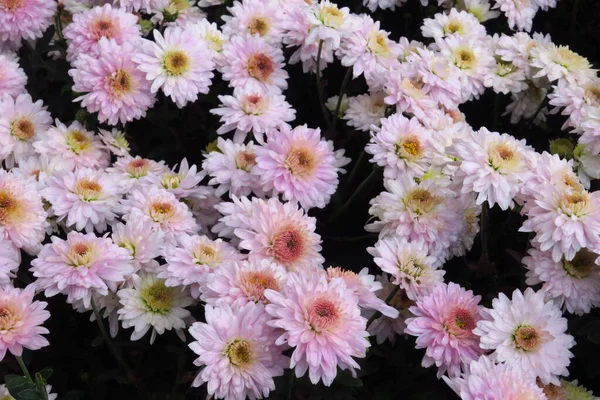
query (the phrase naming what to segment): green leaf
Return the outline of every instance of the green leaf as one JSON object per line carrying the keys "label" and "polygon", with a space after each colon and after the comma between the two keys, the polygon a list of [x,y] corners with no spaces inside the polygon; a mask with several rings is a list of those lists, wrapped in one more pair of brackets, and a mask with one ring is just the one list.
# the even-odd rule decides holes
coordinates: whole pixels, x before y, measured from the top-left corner
{"label": "green leaf", "polygon": [[16,394],[11,393],[14,398],[15,396],[15,400],[43,400],[43,398],[39,392],[37,390],[33,389],[28,389],[21,391]]}
{"label": "green leaf", "polygon": [[11,393],[23,388],[29,385],[29,386],[33,385],[23,376],[15,375],[10,374],[12,375],[6,375],[5,378],[5,384],[8,389]]}

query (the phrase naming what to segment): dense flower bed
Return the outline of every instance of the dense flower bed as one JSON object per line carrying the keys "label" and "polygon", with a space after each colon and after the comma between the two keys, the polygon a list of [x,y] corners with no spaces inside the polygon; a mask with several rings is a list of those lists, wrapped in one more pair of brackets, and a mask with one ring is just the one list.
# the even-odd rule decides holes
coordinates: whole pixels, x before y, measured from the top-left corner
{"label": "dense flower bed", "polygon": [[[593,66],[600,54],[586,38],[596,34],[600,7],[591,1],[525,0],[377,0],[354,1],[254,0],[0,0],[0,374],[4,375],[0,399],[206,398],[225,399],[374,399],[418,398],[595,400],[600,349],[600,194],[600,80]],[[567,45],[590,51],[577,53]]]}

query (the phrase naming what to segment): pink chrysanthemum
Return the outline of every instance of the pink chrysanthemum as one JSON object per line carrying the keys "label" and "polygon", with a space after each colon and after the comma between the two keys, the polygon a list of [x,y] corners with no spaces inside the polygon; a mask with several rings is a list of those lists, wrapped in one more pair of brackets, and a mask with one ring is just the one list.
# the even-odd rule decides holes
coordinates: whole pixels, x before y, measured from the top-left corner
{"label": "pink chrysanthemum", "polygon": [[532,247],[529,251],[529,256],[523,257],[522,262],[528,270],[526,284],[531,285],[543,283],[541,291],[545,293],[547,299],[552,299],[558,306],[563,307],[569,312],[579,315],[589,313],[592,308],[600,306],[600,267],[596,262],[598,255],[585,249],[579,250],[571,262],[563,259],[558,262],[553,261],[550,252],[542,252]]}
{"label": "pink chrysanthemum", "polygon": [[[211,231],[219,236],[230,239],[232,244],[237,246],[241,240],[234,234],[235,229],[240,228],[245,230],[254,228],[252,225],[252,216],[256,208],[266,206],[267,202],[263,199],[256,197],[249,198],[244,196],[239,198],[234,195],[231,195],[232,202],[221,202],[214,206],[221,216]],[[275,200],[268,200],[274,203]]]}
{"label": "pink chrysanthemum", "polygon": [[114,163],[112,167],[107,168],[107,172],[111,173],[114,178],[118,181],[122,188],[122,192],[127,193],[147,186],[154,185],[160,175],[169,171],[163,160],[159,162],[150,159],[146,159],[139,156],[134,157],[127,155],[117,159]]}
{"label": "pink chrysanthemum", "polygon": [[285,331],[277,340],[275,344],[286,344],[295,348],[292,354],[290,367],[295,369],[296,377],[302,377],[308,369],[310,381],[316,385],[321,379],[326,386],[330,386],[337,373],[337,368],[350,370],[354,376],[360,367],[352,357],[363,358],[369,345],[365,318],[361,317],[357,298],[341,279],[334,279],[328,282],[324,272],[316,272],[308,274],[290,274],[281,293],[266,289],[265,296],[270,303],[265,308],[272,318],[269,324]]}
{"label": "pink chrysanthemum", "polygon": [[19,47],[21,39],[31,40],[30,41],[40,38],[49,26],[52,24],[54,15],[57,9],[57,2],[44,0],[0,0],[0,42],[8,42]]}
{"label": "pink chrysanthemum", "polygon": [[117,246],[109,239],[96,237],[93,233],[85,234],[73,231],[68,234],[66,241],[55,236],[51,238],[52,242],[44,246],[36,259],[31,262],[31,271],[36,278],[36,285],[40,290],[44,290],[48,298],[60,293],[67,295],[67,302],[71,303],[77,300],[82,300],[85,307],[89,308],[92,294],[94,291],[102,295],[107,295],[109,290],[115,292],[117,288],[133,270],[130,256],[126,250]]}
{"label": "pink chrysanthemum", "polygon": [[283,375],[283,369],[289,365],[289,359],[281,354],[284,348],[274,342],[278,333],[267,324],[269,317],[264,310],[264,306],[253,303],[242,305],[237,303],[232,306],[223,303],[216,307],[208,305],[205,308],[206,323],[194,323],[189,331],[195,340],[188,346],[199,356],[194,362],[195,366],[203,367],[192,384],[196,387],[206,383],[209,396],[221,399],[233,400],[258,399],[268,397],[270,391],[275,389],[274,377]]}
{"label": "pink chrysanthemum", "polygon": [[37,350],[50,344],[42,335],[50,332],[40,325],[50,317],[50,313],[46,310],[47,302],[33,301],[36,287],[32,284],[23,289],[12,288],[11,286],[0,287],[0,361],[4,360],[7,350],[16,356],[21,356],[24,348],[31,350]]}
{"label": "pink chrysanthemum", "polygon": [[223,46],[221,71],[224,80],[229,81],[231,86],[235,88],[245,87],[248,85],[277,93],[287,88],[288,73],[283,69],[284,58],[282,50],[268,44],[265,40],[258,36],[247,35],[243,37],[237,36],[232,38]]}
{"label": "pink chrysanthemum", "polygon": [[[401,289],[397,290],[397,285],[390,282],[386,274],[376,276],[377,281],[381,282],[383,289],[377,294],[380,299],[388,301],[391,306],[397,310],[399,314],[396,318],[392,318],[382,315],[371,322],[368,327],[369,335],[375,336],[377,344],[381,344],[388,340],[394,345],[396,341],[396,337],[400,335],[407,336],[404,332],[406,327],[405,321],[414,315],[408,309],[416,303],[408,297],[405,291]],[[367,318],[372,318],[376,311],[363,314]],[[390,300],[388,296],[392,296]]]}
{"label": "pink chrysanthemum", "polygon": [[280,47],[284,27],[282,15],[283,9],[278,1],[270,0],[266,1],[258,0],[245,0],[242,2],[234,1],[232,7],[228,7],[231,16],[225,14],[222,18],[225,23],[223,27],[223,34],[229,37],[237,35],[243,36],[247,34],[260,36],[268,43],[275,46]]}
{"label": "pink chrysanthemum", "polygon": [[523,293],[517,289],[512,293],[512,300],[501,292],[498,298],[494,299],[490,310],[485,310],[486,320],[479,321],[474,333],[481,337],[480,345],[482,349],[490,349],[495,351],[490,355],[493,360],[506,363],[510,368],[525,376],[538,377],[545,383],[551,383],[559,385],[558,375],[569,376],[567,368],[573,355],[569,350],[575,343],[573,337],[567,334],[567,320],[563,318],[560,309],[551,301],[545,303],[544,292],[540,291],[536,293],[530,287]]}
{"label": "pink chrysanthemum", "polygon": [[4,286],[10,283],[15,276],[21,262],[21,252],[11,241],[4,236],[3,228],[0,227],[0,287]]}
{"label": "pink chrysanthemum", "polygon": [[92,232],[95,228],[98,232],[105,232],[108,224],[112,224],[115,219],[120,208],[119,204],[120,194],[114,179],[102,170],[97,170],[86,168],[79,168],[74,172],[66,172],[50,177],[46,188],[40,192],[52,205],[52,210],[59,221],[66,218],[66,227],[73,227],[80,231]]}
{"label": "pink chrysanthemum", "polygon": [[127,10],[132,11],[139,11],[147,13],[151,13],[153,7],[161,3],[165,4],[165,0],[119,0],[119,5]]}
{"label": "pink chrysanthemum", "polygon": [[160,89],[175,102],[179,108],[183,108],[187,103],[196,101],[199,93],[208,93],[213,75],[212,71],[214,66],[209,49],[203,41],[199,41],[192,31],[178,27],[167,27],[164,32],[164,36],[156,29],[153,34],[155,42],[144,40],[141,51],[134,55],[133,59],[139,70],[144,72],[147,80],[152,82],[151,90],[154,94]]}
{"label": "pink chrysanthemum", "polygon": [[168,243],[164,245],[162,252],[167,264],[158,276],[165,280],[166,286],[191,286],[191,293],[194,298],[200,297],[200,284],[208,277],[206,276],[221,268],[226,264],[242,260],[246,257],[239,253],[234,247],[220,239],[212,240],[205,236],[191,235],[181,235],[177,237],[177,245]]}
{"label": "pink chrysanthemum", "polygon": [[416,305],[409,309],[416,316],[406,320],[407,327],[405,331],[408,335],[416,336],[416,348],[426,348],[426,353],[422,362],[423,367],[429,367],[435,364],[438,368],[438,377],[446,373],[451,377],[457,377],[469,362],[477,359],[483,351],[479,347],[479,338],[473,332],[477,322],[481,319],[480,310],[478,304],[482,296],[474,296],[472,291],[467,291],[456,283],[439,284],[428,294],[416,301]]}
{"label": "pink chrysanthemum", "polygon": [[126,43],[134,44],[141,39],[141,32],[138,23],[138,17],[126,11],[122,8],[114,7],[109,4],[106,4],[101,7],[95,7],[87,11],[73,15],[73,21],[66,26],[63,33],[68,44],[67,55],[68,61],[75,61],[81,53],[93,57],[101,57],[99,42],[101,38],[112,39],[119,45]]}
{"label": "pink chrysanthemum", "polygon": [[[388,108],[384,101],[384,92],[371,92],[347,98],[347,107],[340,107],[340,112],[343,116],[343,119],[348,121],[347,124],[359,130],[368,132],[373,125],[378,127],[381,126],[381,119],[383,119]],[[337,96],[335,96],[336,102],[334,108],[337,104]]]}
{"label": "pink chrysanthemum", "polygon": [[79,167],[92,168],[103,168],[108,166],[110,162],[110,153],[104,149],[101,140],[92,132],[87,131],[83,125],[76,121],[67,126],[56,120],[55,125],[49,128],[45,133],[41,134],[40,138],[33,143],[34,148],[38,153],[54,158],[62,158],[68,166],[72,169]]}
{"label": "pink chrysanthemum", "polygon": [[422,78],[418,76],[417,66],[406,63],[402,63],[398,68],[385,75],[386,79],[383,88],[386,94],[384,100],[386,104],[395,105],[398,113],[408,112],[421,120],[431,113],[437,107],[437,103],[431,98],[423,87],[423,83]]}
{"label": "pink chrysanthemum", "polygon": [[283,95],[254,86],[250,85],[246,87],[236,88],[232,96],[217,96],[222,103],[220,107],[210,110],[211,113],[220,116],[221,127],[216,131],[220,135],[235,130],[233,141],[237,143],[243,142],[250,131],[259,143],[264,143],[263,135],[273,129],[282,129],[290,126],[286,123],[295,120],[295,111],[287,101]]}
{"label": "pink chrysanthemum", "polygon": [[148,216],[140,216],[130,220],[126,224],[118,223],[113,225],[111,238],[116,245],[127,250],[132,258],[135,271],[151,263],[153,260],[161,255],[161,248],[164,243],[164,235],[162,231],[155,230],[153,221]]}
{"label": "pink chrysanthemum", "polygon": [[22,69],[19,65],[17,55],[12,52],[7,52],[5,53],[0,50],[0,93],[9,95],[12,97],[16,97],[24,92],[25,92],[25,87],[28,78]]}
{"label": "pink chrysanthemum", "polygon": [[256,172],[260,177],[265,191],[274,190],[282,194],[285,200],[299,202],[306,210],[313,207],[324,208],[335,191],[339,182],[337,174],[335,155],[330,149],[326,141],[322,140],[319,129],[311,129],[304,125],[295,128],[269,132],[267,136],[267,143],[261,148],[257,149],[256,166]]}
{"label": "pink chrysanthemum", "polygon": [[81,105],[91,112],[98,112],[98,118],[100,122],[106,122],[111,125],[115,125],[119,122],[124,123],[146,116],[146,111],[155,103],[155,96],[151,91],[150,83],[146,79],[144,73],[140,71],[132,60],[136,51],[134,44],[126,43],[120,46],[112,39],[101,38],[98,44],[99,57],[95,57],[82,53],[79,58],[72,63],[74,68],[69,71],[69,75],[73,77],[74,83],[72,91],[85,93],[74,100],[81,101]]}
{"label": "pink chrysanthemum", "polygon": [[30,254],[37,254],[40,248],[40,244],[44,240],[47,224],[46,220],[47,216],[34,177],[25,178],[19,177],[0,168],[0,232],[3,236],[0,240],[9,239],[17,248],[22,248]]}
{"label": "pink chrysanthemum", "polygon": [[491,400],[546,400],[543,390],[536,384],[535,380],[516,371],[510,365],[504,364],[496,364],[488,356],[482,356],[477,360],[473,360],[468,365],[467,372],[451,380],[444,375],[443,380],[459,395],[462,400],[478,400],[482,399]]}
{"label": "pink chrysanthemum", "polygon": [[32,143],[39,138],[40,133],[44,132],[49,128],[52,123],[52,118],[41,100],[34,102],[29,94],[25,93],[13,98],[7,94],[0,96],[0,160],[4,160],[7,165],[12,166],[25,158],[35,154]]}
{"label": "pink chrysanthemum", "polygon": [[316,221],[315,217],[308,217],[296,203],[281,203],[276,197],[272,199],[255,203],[250,217],[244,227],[235,229],[235,235],[241,239],[240,247],[250,251],[249,258],[267,258],[276,263],[283,266],[289,271],[311,271],[321,266],[324,260],[320,253],[320,236],[315,233]]}

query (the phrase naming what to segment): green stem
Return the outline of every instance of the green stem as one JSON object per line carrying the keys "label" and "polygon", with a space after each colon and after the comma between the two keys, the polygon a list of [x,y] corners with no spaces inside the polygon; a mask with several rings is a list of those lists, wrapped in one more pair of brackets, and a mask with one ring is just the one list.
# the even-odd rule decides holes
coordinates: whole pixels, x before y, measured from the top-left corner
{"label": "green stem", "polygon": [[59,39],[62,44],[64,44],[65,43],[63,35],[62,25],[61,16],[61,8],[59,7],[55,18],[55,22],[56,32]]}
{"label": "green stem", "polygon": [[342,82],[334,114],[333,115],[333,119],[332,126],[335,128],[337,121],[339,118],[339,111],[341,107],[342,102],[345,95],[346,87],[352,75],[352,67],[349,67],[347,70]]}
{"label": "green stem", "polygon": [[359,167],[366,155],[366,151],[363,149],[358,158],[348,178],[347,183],[348,184],[350,184],[354,179],[357,173],[358,173]]}
{"label": "green stem", "polygon": [[43,385],[39,384],[37,380],[35,381],[33,380],[31,375],[28,370],[21,356],[15,356],[16,359],[22,371],[27,379],[30,383],[35,385],[36,389],[40,395],[41,395],[43,400],[48,400],[48,397],[46,389]]}
{"label": "green stem", "polygon": [[320,105],[326,125],[327,125],[328,131],[331,129],[331,122],[329,118],[328,111],[325,105],[323,89],[321,79],[321,75],[320,66],[321,56],[323,45],[323,41],[321,40],[319,41],[316,65],[317,92]]}
{"label": "green stem", "polygon": [[[385,304],[389,305],[389,303],[399,290],[400,288],[399,286],[395,286],[394,290],[389,294],[385,300]],[[368,331],[368,327],[373,323],[375,319],[379,318],[382,314],[378,311],[369,318],[368,322],[367,320],[366,328]]]}
{"label": "green stem", "polygon": [[369,176],[361,183],[352,195],[331,217],[328,222],[334,221],[337,217],[343,214],[352,203],[355,199],[363,190],[377,175],[377,169],[373,169]]}

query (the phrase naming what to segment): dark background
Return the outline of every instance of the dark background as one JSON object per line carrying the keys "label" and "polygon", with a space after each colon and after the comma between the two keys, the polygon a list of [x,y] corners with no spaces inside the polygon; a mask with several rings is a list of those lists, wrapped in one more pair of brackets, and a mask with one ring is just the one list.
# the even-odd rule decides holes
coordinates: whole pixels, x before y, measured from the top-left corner
{"label": "dark background", "polygon": [[[133,385],[104,346],[95,323],[89,322],[89,315],[76,314],[61,295],[48,299],[51,317],[45,325],[50,329],[50,346],[33,353],[26,352],[24,357],[33,372],[48,368],[54,371],[49,380],[61,399],[164,399],[205,398],[205,390],[189,388],[197,369],[193,365],[194,354],[169,331],[150,346],[148,336],[136,342],[129,342],[129,332],[121,330],[115,341],[142,381],[142,391]],[[436,375],[436,370],[419,367],[424,350],[414,350],[414,339],[398,338],[395,347],[388,343],[370,348],[366,359],[361,360],[360,381],[342,373],[330,388],[310,385],[306,379],[294,380],[291,394],[288,375],[277,379],[277,388],[270,399],[453,399],[457,398]],[[218,105],[217,94],[230,94],[227,84],[216,78],[209,94],[181,110],[161,94],[157,103],[144,120],[131,123],[125,128],[134,153],[145,157],[165,160],[172,166],[185,157],[192,163],[201,164],[205,146],[215,139],[219,120],[208,111]],[[376,173],[376,179],[365,180],[373,170],[371,164],[362,160],[351,182],[343,175],[338,191],[325,210],[311,210],[310,214],[318,218],[318,232],[323,238],[323,253],[327,264],[357,271],[368,265],[372,273],[379,273],[365,249],[375,243],[376,235],[367,235],[363,228],[368,218],[368,201],[382,190],[381,173]],[[496,208],[490,212],[489,255],[494,268],[485,268],[479,262],[480,251],[479,240],[466,258],[452,260],[445,265],[447,280],[454,281],[482,296],[488,307],[499,292],[511,293],[514,288],[524,288],[524,271],[519,262],[527,247],[528,235],[517,232],[523,220],[515,212],[503,212]],[[559,0],[557,8],[537,13],[532,32],[550,33],[554,43],[566,45],[589,59],[596,68],[600,63],[600,3],[595,0]],[[79,108],[70,89],[72,84],[67,74],[68,63],[45,58],[53,28],[35,48],[23,47],[20,52],[22,65],[29,77],[28,90],[35,99],[43,99],[54,117],[66,122],[74,119]],[[539,151],[547,150],[549,139],[568,136],[560,128],[565,118],[551,115],[542,127],[531,126],[527,120],[515,125],[500,115],[510,100],[509,96],[497,95],[488,90],[480,99],[460,106],[470,124],[476,129],[482,126],[525,139]],[[600,313],[597,309],[582,317],[568,316],[571,333],[577,341],[570,369],[571,376],[600,395]],[[297,111],[296,125],[306,123],[311,127],[325,127],[317,97],[315,75],[303,74],[300,64],[286,67],[290,75],[289,88],[285,93],[288,101]],[[418,0],[409,0],[407,4],[393,11],[377,11],[372,15],[395,40],[402,36],[421,41],[420,27],[423,19],[439,11],[436,6],[422,7]],[[359,132],[338,123],[335,148],[344,148],[353,161],[347,168],[351,171],[368,138],[368,133]],[[326,98],[338,94],[346,69],[336,62],[324,71],[323,81]],[[510,33],[504,16],[485,23],[489,33]],[[0,366],[0,375],[20,373],[13,356],[7,355]],[[361,78],[349,83],[348,94],[353,95],[366,92],[366,85]],[[25,259],[16,285],[26,285],[30,280]],[[336,2],[355,11],[359,5],[353,0]],[[94,115],[85,118],[89,129],[98,126]],[[209,9],[209,18],[214,21],[223,8]],[[341,206],[345,211],[332,221],[327,221]],[[203,319],[201,306],[194,311],[199,321]]]}

